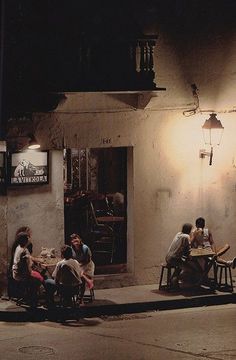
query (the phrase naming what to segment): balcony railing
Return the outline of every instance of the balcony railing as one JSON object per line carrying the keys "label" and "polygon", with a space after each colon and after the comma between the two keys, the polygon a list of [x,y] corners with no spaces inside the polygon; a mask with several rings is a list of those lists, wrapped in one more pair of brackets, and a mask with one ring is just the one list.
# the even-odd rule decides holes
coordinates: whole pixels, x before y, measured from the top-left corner
{"label": "balcony railing", "polygon": [[[155,82],[154,61],[154,48],[156,44],[156,38],[152,36],[144,36],[146,37],[130,41],[120,41],[112,42],[99,41],[90,43],[85,41],[80,43],[71,68],[64,68],[60,70],[66,75],[63,80],[59,74],[54,73],[54,81],[52,81],[52,91],[131,91],[154,90],[165,90],[165,88],[158,88]],[[63,60],[60,65],[63,66]]]}
{"label": "balcony railing", "polygon": [[[46,111],[55,109],[62,98],[63,100],[63,93],[68,92],[135,92],[146,91],[165,90],[165,88],[157,87],[156,82],[157,77],[154,70],[154,50],[156,43],[156,38],[152,36],[146,36],[133,40],[121,40],[117,41],[111,40],[102,40],[92,41],[79,39],[78,44],[70,45],[67,49],[61,49],[57,57],[52,50],[52,55],[47,57],[46,65],[42,66],[39,73],[30,71],[26,71],[27,67],[19,65],[21,77],[17,76],[18,72],[11,71],[15,75],[11,78],[9,74],[5,92],[7,94],[5,103],[8,111]],[[8,73],[12,67],[10,65]]]}

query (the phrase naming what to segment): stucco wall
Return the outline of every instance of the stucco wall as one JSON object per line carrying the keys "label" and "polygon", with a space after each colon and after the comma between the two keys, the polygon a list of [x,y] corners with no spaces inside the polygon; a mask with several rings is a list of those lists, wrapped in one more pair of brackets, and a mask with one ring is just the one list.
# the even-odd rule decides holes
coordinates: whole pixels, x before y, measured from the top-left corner
{"label": "stucco wall", "polygon": [[[209,166],[209,158],[200,159],[198,151],[204,147],[201,127],[207,115],[197,115],[190,117],[184,117],[181,111],[161,112],[146,110],[138,110],[109,113],[94,114],[70,114],[38,115],[36,120],[40,122],[39,133],[43,139],[43,134],[47,127],[53,126],[54,120],[61,129],[67,147],[99,147],[103,146],[101,139],[106,138],[111,138],[110,146],[133,146],[133,186],[128,195],[129,206],[132,213],[131,219],[128,213],[128,241],[132,244],[130,249],[129,260],[133,264],[134,278],[131,282],[140,283],[153,282],[157,280],[160,263],[164,260],[167,249],[173,237],[184,222],[194,223],[197,216],[206,216],[207,224],[212,230],[216,242],[219,246],[227,242],[231,245],[229,255],[233,256],[236,252],[236,246],[235,242],[236,230],[235,216],[236,212],[236,166],[234,162],[236,149],[233,133],[235,133],[236,127],[233,115],[225,114],[220,117],[225,129],[221,145],[214,150],[213,165]],[[48,143],[50,147],[50,138],[47,138]]]}
{"label": "stucco wall", "polygon": [[[220,118],[225,128],[221,145],[214,150],[213,165],[208,166],[209,158],[199,159],[199,149],[204,148],[201,126],[206,116],[198,115],[187,118],[180,111],[162,112],[146,110],[95,114],[39,114],[34,118],[39,124],[39,135],[44,136],[44,147],[53,147],[55,143],[61,143],[61,135],[50,144],[48,129],[58,126],[61,130],[58,134],[63,134],[67,147],[98,147],[103,146],[101,139],[107,137],[111,139],[111,146],[128,146],[133,148],[129,169],[132,180],[129,184],[128,241],[130,269],[135,276],[125,280],[120,280],[120,284],[143,283],[151,283],[157,281],[160,264],[164,259],[168,247],[173,237],[184,222],[193,222],[198,215],[206,217],[208,226],[212,229],[216,243],[220,245],[228,242],[231,247],[229,255],[233,256],[236,252],[235,238],[236,234],[235,216],[236,212],[236,147],[233,134],[235,133],[236,127],[233,114],[222,114]],[[12,245],[16,229],[25,224],[29,225],[33,231],[34,251],[38,253],[43,245],[59,248],[64,241],[63,202],[63,163],[62,150],[52,150],[50,158],[51,169],[50,185],[8,189],[8,207],[5,196],[1,202],[1,222],[3,223],[1,237],[1,250],[5,253],[4,241],[6,232],[6,208],[8,227],[8,247]],[[104,286],[110,283],[106,280]]]}
{"label": "stucco wall", "polygon": [[64,209],[63,178],[63,156],[62,151],[57,151],[55,150],[50,152],[49,160],[50,162],[50,181],[49,185],[31,186],[24,186],[12,188],[8,188],[8,211],[7,215],[8,223],[8,246],[10,251],[10,249],[14,240],[16,230],[20,227],[25,225],[29,226],[32,230],[33,251],[35,255],[39,254],[42,246],[51,247],[55,247],[58,251],[64,242],[64,224],[63,220],[64,216]]}

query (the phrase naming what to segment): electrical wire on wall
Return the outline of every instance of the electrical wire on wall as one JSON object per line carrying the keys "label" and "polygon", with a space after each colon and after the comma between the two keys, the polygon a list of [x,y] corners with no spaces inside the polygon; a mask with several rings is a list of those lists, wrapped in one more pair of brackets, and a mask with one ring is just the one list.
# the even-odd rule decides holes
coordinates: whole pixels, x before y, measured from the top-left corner
{"label": "electrical wire on wall", "polygon": [[194,100],[194,107],[192,109],[183,111],[183,115],[187,117],[189,116],[193,116],[194,115],[200,111],[199,104],[198,89],[196,85],[195,84],[191,84],[192,92]]}
{"label": "electrical wire on wall", "polygon": [[213,113],[217,112],[218,114],[221,113],[231,113],[236,112],[236,109],[226,110],[217,111],[210,109],[203,109],[205,110],[200,109],[200,103],[199,99],[198,92],[199,91],[196,85],[197,84],[191,84],[192,92],[194,100],[193,107],[192,109],[187,110],[183,111],[183,115],[187,117],[192,116],[198,113],[202,114],[205,113]]}

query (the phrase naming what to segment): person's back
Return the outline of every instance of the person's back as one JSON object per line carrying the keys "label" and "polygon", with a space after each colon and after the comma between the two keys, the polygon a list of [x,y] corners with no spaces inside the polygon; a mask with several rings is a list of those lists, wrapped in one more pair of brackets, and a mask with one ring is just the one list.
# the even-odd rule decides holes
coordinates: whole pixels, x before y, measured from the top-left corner
{"label": "person's back", "polygon": [[182,226],[182,231],[177,233],[172,242],[167,252],[166,259],[167,264],[172,265],[170,266],[175,266],[175,270],[171,281],[173,289],[174,287],[178,288],[179,287],[179,283],[178,283],[181,272],[186,268],[186,264],[188,263],[188,259],[190,252],[190,237],[189,235],[192,229],[192,224],[187,223]]}
{"label": "person's back", "polygon": [[19,281],[23,280],[30,275],[30,273],[31,261],[29,252],[26,248],[26,246],[28,242],[28,238],[27,234],[22,232],[18,234],[18,246],[16,247],[13,259],[12,271],[12,275],[14,279]]}
{"label": "person's back", "polygon": [[196,228],[193,232],[191,238],[191,247],[196,248],[201,247],[206,248],[211,247],[213,251],[214,249],[215,251],[215,247],[212,235],[209,229],[205,228],[205,219],[201,217],[197,219],[196,220]]}
{"label": "person's back", "polygon": [[67,286],[75,286],[81,284],[80,268],[78,263],[77,260],[70,258],[71,259],[66,259],[62,260],[58,266],[57,272],[55,278],[57,284],[61,284]]}
{"label": "person's back", "polygon": [[190,239],[189,234],[186,234],[182,232],[178,232],[174,238],[168,250],[166,257],[166,262],[172,264],[176,264],[180,261],[182,257],[188,257],[188,256],[190,252],[190,246],[189,241]]}
{"label": "person's back", "polygon": [[66,289],[82,284],[81,277],[81,272],[80,267],[78,261],[72,258],[72,249],[69,245],[64,245],[61,249],[61,255],[62,259],[57,263],[55,268],[52,274],[52,279],[47,279],[45,282],[46,294],[46,298],[48,306],[52,306],[54,303],[54,294],[57,289],[68,288]]}
{"label": "person's back", "polygon": [[80,267],[78,261],[72,258],[72,249],[70,246],[66,245],[61,248],[61,252],[62,260],[60,260],[57,264],[53,273],[52,276],[57,284],[70,285],[76,285],[81,283],[81,272]]}

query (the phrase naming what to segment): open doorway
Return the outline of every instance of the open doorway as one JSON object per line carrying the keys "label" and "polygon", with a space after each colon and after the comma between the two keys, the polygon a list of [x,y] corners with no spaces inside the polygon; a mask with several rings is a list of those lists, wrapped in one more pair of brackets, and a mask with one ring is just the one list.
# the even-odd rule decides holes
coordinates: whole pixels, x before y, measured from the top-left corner
{"label": "open doorway", "polygon": [[127,261],[127,147],[118,147],[116,148],[104,148],[66,149],[64,152],[64,205],[65,231],[65,241],[68,242],[70,234],[75,233],[80,234],[84,241],[91,249],[96,268],[95,274],[108,274],[125,272]]}

